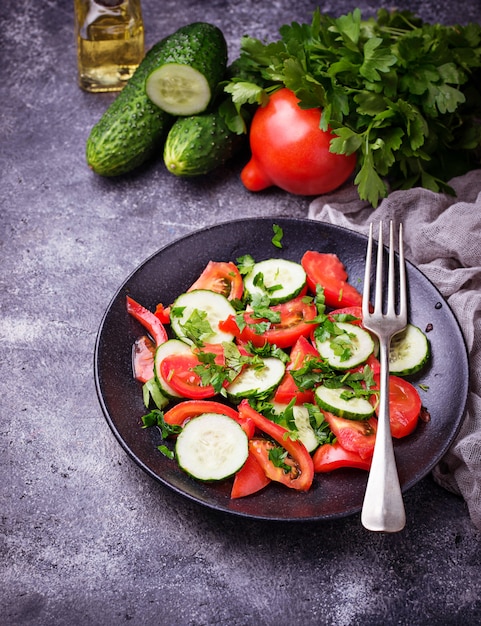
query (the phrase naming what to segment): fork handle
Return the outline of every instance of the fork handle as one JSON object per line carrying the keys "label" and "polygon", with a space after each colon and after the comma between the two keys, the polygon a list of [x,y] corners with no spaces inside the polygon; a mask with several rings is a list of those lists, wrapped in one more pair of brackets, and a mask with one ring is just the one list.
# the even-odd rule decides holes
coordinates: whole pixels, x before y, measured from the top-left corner
{"label": "fork handle", "polygon": [[395,459],[389,420],[389,371],[388,360],[390,340],[380,342],[380,403],[378,419],[378,426],[372,462],[365,494],[361,516],[361,521],[364,527],[373,531],[398,532],[404,528],[406,521],[404,505]]}

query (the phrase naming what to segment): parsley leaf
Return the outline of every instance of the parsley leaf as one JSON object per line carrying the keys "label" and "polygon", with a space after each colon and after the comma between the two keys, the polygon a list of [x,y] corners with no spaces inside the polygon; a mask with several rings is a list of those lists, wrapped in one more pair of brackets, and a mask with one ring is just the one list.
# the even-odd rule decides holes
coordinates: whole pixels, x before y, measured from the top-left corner
{"label": "parsley leaf", "polygon": [[181,426],[168,424],[164,419],[164,413],[158,409],[154,409],[154,410],[147,414],[142,416],[143,428],[146,428],[155,426],[159,428],[163,439],[173,435],[179,434],[182,430]]}
{"label": "parsley leaf", "polygon": [[184,332],[186,337],[192,341],[196,346],[202,346],[205,339],[214,334],[214,332],[207,318],[208,317],[206,312],[198,309],[194,309],[189,317],[184,324],[180,324],[180,325]]}
{"label": "parsley leaf", "polygon": [[275,224],[273,224],[273,229],[274,235],[271,241],[272,241],[273,245],[278,248],[282,249],[282,240],[284,233],[283,234],[283,229],[279,226]]}
{"label": "parsley leaf", "polygon": [[281,315],[279,311],[276,311],[269,307],[270,302],[269,297],[265,295],[257,293],[253,295],[251,303],[252,309],[251,317],[255,319],[265,319],[272,323],[280,323],[281,319]]}
{"label": "parsley leaf", "polygon": [[252,270],[253,266],[255,265],[255,261],[251,255],[247,254],[236,259],[239,272],[243,275],[249,274]]}
{"label": "parsley leaf", "polygon": [[281,468],[286,474],[290,473],[293,469],[293,465],[286,462],[286,459],[288,459],[288,451],[281,447],[272,445],[269,449],[268,454],[269,459],[275,467]]}

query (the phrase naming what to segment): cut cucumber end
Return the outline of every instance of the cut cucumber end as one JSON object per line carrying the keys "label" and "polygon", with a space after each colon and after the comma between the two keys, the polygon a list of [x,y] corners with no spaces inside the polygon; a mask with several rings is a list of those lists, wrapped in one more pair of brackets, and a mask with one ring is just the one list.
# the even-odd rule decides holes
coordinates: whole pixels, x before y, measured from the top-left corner
{"label": "cut cucumber end", "polygon": [[197,114],[205,111],[211,99],[211,91],[208,81],[202,73],[190,66],[174,63],[167,63],[155,70],[148,76],[145,87],[148,98],[157,106],[169,114],[180,116],[185,116]]}
{"label": "cut cucumber end", "polygon": [[236,473],[243,465],[247,459],[248,453],[248,437],[240,425],[231,418],[223,414],[205,413],[194,418],[187,423],[179,435],[176,442],[176,456],[180,467],[191,476],[202,481],[217,481],[225,479]]}

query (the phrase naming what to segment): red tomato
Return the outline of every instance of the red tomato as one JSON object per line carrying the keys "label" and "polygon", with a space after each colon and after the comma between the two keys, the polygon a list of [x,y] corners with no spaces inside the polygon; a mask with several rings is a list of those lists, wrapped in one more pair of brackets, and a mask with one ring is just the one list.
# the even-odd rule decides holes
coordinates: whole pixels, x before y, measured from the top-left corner
{"label": "red tomato", "polygon": [[241,425],[249,438],[253,437],[255,430],[255,424],[251,419],[241,418],[236,410],[229,406],[212,400],[188,400],[179,403],[167,411],[164,415],[164,419],[168,424],[181,426],[188,420],[205,413],[216,413],[225,415],[233,419]]}
{"label": "red tomato", "polygon": [[367,420],[353,420],[339,417],[327,411],[323,411],[324,416],[334,434],[342,447],[350,451],[356,452],[362,459],[370,459],[373,454],[377,428],[377,422],[376,418],[371,418]]}
{"label": "red tomato", "polygon": [[236,265],[231,262],[218,262],[210,261],[197,280],[188,290],[189,291],[200,289],[210,290],[224,295],[228,300],[237,299],[241,299],[243,294],[243,279]]}
{"label": "red tomato", "polygon": [[180,353],[166,356],[161,362],[160,367],[161,374],[173,389],[183,397],[196,400],[212,397],[216,395],[213,385],[203,385],[200,377],[193,369],[201,363],[194,353]]}
{"label": "red tomato", "polygon": [[287,365],[287,370],[296,370],[302,368],[308,358],[312,357],[317,358],[320,356],[316,348],[307,340],[305,336],[301,336],[296,342],[291,351],[289,363]]}
{"label": "red tomato", "polygon": [[344,266],[337,255],[329,253],[322,253],[315,251],[307,251],[301,259],[301,263],[307,275],[307,282],[310,289],[315,294],[317,284],[324,288],[325,301],[327,306],[337,309],[362,305],[362,295],[353,286],[346,282],[348,277]]}
{"label": "red tomato", "polygon": [[351,316],[357,318],[354,320],[349,320],[349,323],[359,326],[362,326],[362,306],[351,306],[347,307],[335,309],[328,314],[328,318],[332,321],[336,321],[336,317],[342,315]]}
{"label": "red tomato", "polygon": [[270,460],[269,455],[270,451],[278,446],[270,440],[259,438],[254,438],[249,441],[249,454],[253,456],[261,467],[266,475],[269,479],[282,484],[290,488],[300,476],[300,472],[298,467],[294,461],[288,456],[285,457],[284,464],[290,468],[290,471],[283,467],[278,467]]}
{"label": "red tomato", "polygon": [[133,348],[132,356],[134,375],[137,381],[144,383],[154,377],[154,365],[155,345],[149,337],[145,336],[142,336],[135,341]]}
{"label": "red tomato", "polygon": [[251,445],[253,441],[268,441],[266,440],[250,440],[249,449],[253,452],[269,478],[281,482],[291,488],[301,491],[307,491],[311,487],[314,475],[314,468],[312,458],[304,445],[298,440],[292,440],[288,435],[288,431],[280,425],[273,422],[253,409],[246,400],[242,400],[239,406],[239,413],[241,417],[251,418],[259,429],[273,439],[287,451],[293,464],[293,470],[286,474],[282,469],[276,468],[268,458],[268,451],[263,444]]}
{"label": "red tomato", "polygon": [[196,353],[214,354],[215,356],[214,360],[217,365],[225,365],[225,359],[224,350],[222,344],[204,344],[201,348],[197,347],[193,348],[193,352]]}
{"label": "red tomato", "polygon": [[271,482],[270,479],[266,475],[263,469],[256,459],[253,453],[249,451],[248,457],[242,468],[236,473],[231,492],[231,498],[233,499],[247,496],[257,492]]}
{"label": "red tomato", "polygon": [[156,307],[154,314],[162,323],[163,324],[169,324],[170,322],[170,306],[168,307],[164,307],[163,303],[159,303]]}
{"label": "red tomato", "polygon": [[[379,375],[380,369],[380,363],[378,359],[372,354],[371,354],[364,363],[348,371],[355,373],[357,372],[362,373],[366,364],[371,368],[374,376]],[[374,378],[374,386],[371,388],[378,391],[379,387],[378,379]],[[377,396],[373,393],[373,400],[377,401]]]}
{"label": "red tomato", "polygon": [[323,473],[330,472],[337,469],[346,467],[369,470],[371,465],[371,458],[362,458],[358,453],[344,449],[338,441],[331,444],[329,443],[324,444],[317,448],[313,455],[314,469],[316,473]]}
{"label": "red tomato", "polygon": [[302,109],[298,106],[299,100],[290,89],[284,88],[271,95],[268,104],[257,109],[253,117],[250,130],[251,159],[241,172],[241,179],[246,188],[252,191],[258,191],[274,185],[290,193],[302,195],[315,195],[327,193],[337,188],[347,180],[354,170],[356,163],[356,155],[341,155],[330,152],[329,147],[334,135],[320,129],[321,112],[320,108]]}
{"label": "red tomato", "polygon": [[150,311],[138,303],[129,296],[126,296],[127,312],[140,322],[149,333],[157,345],[159,345],[167,341],[168,337],[167,333],[161,321]]}
{"label": "red tomato", "polygon": [[308,322],[317,316],[316,306],[312,303],[306,303],[301,296],[287,302],[271,307],[272,310],[280,312],[281,321],[277,323],[272,323],[269,329],[258,335],[252,326],[266,320],[256,319],[248,313],[244,313],[244,319],[247,325],[241,331],[236,324],[235,316],[231,316],[226,320],[219,323],[220,330],[234,334],[240,341],[246,343],[250,340],[254,346],[261,347],[267,343],[274,344],[281,348],[287,348],[294,345],[300,336],[308,336],[313,328],[313,324]]}
{"label": "red tomato", "polygon": [[295,398],[295,404],[300,405],[306,403],[313,403],[314,399],[314,395],[312,390],[302,390],[298,388],[289,370],[297,370],[303,367],[307,359],[312,358],[319,358],[319,354],[315,347],[302,335],[293,347],[290,354],[290,360],[287,366],[287,370],[283,378],[274,395],[274,401],[283,404],[288,404],[291,400]]}
{"label": "red tomato", "polygon": [[[410,383],[402,378],[391,375],[389,378],[389,404],[391,433],[393,437],[398,438],[404,437],[412,433],[416,428],[420,414],[422,405],[421,399],[415,387]],[[374,379],[379,390],[379,375],[375,374]],[[376,405],[376,413],[378,414],[380,408]]]}
{"label": "red tomato", "polygon": [[312,404],[314,401],[314,394],[312,390],[303,390],[299,389],[291,373],[286,371],[282,380],[275,392],[273,400],[274,402],[282,404],[289,404],[295,398],[295,405],[302,405],[306,403]]}

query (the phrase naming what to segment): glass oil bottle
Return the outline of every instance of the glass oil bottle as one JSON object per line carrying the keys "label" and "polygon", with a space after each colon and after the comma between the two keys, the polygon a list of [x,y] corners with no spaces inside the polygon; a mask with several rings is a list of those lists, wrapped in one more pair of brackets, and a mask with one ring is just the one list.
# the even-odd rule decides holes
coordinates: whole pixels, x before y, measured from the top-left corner
{"label": "glass oil bottle", "polygon": [[140,0],[75,0],[75,26],[77,43],[78,81],[81,88],[90,92],[99,92],[120,91],[132,75],[144,56],[144,30]]}

